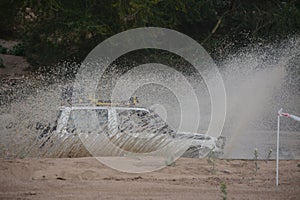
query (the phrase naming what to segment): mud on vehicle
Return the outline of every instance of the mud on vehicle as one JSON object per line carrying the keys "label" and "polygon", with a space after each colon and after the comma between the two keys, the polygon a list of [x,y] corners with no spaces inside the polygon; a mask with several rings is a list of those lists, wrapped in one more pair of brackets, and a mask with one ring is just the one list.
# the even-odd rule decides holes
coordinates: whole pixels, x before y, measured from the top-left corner
{"label": "mud on vehicle", "polygon": [[[124,156],[125,152],[145,153],[157,150],[168,143],[165,141],[185,139],[192,140],[191,145],[183,155],[186,157],[202,157],[213,151],[218,155],[222,154],[225,142],[225,137],[214,138],[208,135],[198,133],[176,132],[161,119],[161,117],[151,110],[141,107],[136,106],[137,100],[133,97],[129,103],[115,103],[99,101],[91,101],[88,103],[78,104],[71,106],[64,106],[59,109],[58,116],[54,128],[44,129],[38,137],[39,146],[43,156],[58,157],[72,157],[91,156],[90,151],[95,156]],[[104,137],[109,140],[99,140]]]}

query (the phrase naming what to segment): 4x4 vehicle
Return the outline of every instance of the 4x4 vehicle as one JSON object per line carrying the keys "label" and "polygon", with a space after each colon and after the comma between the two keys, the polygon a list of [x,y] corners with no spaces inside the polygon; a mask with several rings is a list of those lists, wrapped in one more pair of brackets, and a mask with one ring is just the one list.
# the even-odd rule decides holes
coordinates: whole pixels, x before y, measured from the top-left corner
{"label": "4x4 vehicle", "polygon": [[116,155],[120,156],[125,155],[120,150],[138,153],[145,153],[157,150],[166,144],[166,141],[177,140],[192,140],[190,143],[191,145],[183,156],[192,157],[198,157],[207,155],[211,150],[221,155],[224,147],[225,138],[221,137],[217,138],[208,135],[197,133],[190,133],[182,132],[178,133],[173,130],[154,112],[145,108],[136,106],[135,101],[127,104],[114,104],[107,102],[98,102],[91,104],[79,104],[68,107],[61,107],[56,122],[56,126],[52,131],[44,132],[39,136],[40,150],[44,149],[45,156],[66,157],[89,156],[91,151],[98,156],[111,156]]}

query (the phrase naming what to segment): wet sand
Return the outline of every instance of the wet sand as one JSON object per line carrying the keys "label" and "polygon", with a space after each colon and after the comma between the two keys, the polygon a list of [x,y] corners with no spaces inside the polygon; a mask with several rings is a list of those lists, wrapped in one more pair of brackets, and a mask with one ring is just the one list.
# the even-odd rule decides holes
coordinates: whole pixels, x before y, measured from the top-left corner
{"label": "wet sand", "polygon": [[258,161],[259,170],[255,173],[255,166],[254,161],[246,160],[216,160],[216,172],[212,173],[211,166],[206,159],[180,158],[173,167],[167,167],[161,170],[155,172],[140,174],[133,174],[120,172],[109,168],[99,162],[94,158],[54,158],[5,160],[1,159],[0,164],[0,199],[222,199],[222,195],[220,187],[222,182],[226,183],[228,195],[226,199],[299,199],[300,195],[300,160],[280,161],[280,184],[278,188],[275,185],[275,161]]}

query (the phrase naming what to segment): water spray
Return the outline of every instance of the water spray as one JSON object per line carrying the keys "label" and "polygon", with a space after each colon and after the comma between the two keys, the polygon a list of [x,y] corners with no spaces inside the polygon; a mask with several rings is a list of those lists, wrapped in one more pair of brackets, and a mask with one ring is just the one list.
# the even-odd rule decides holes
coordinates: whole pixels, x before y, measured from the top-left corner
{"label": "water spray", "polygon": [[277,146],[276,163],[276,186],[278,186],[279,166],[279,140],[280,124],[280,117],[283,116],[294,119],[296,121],[300,122],[300,117],[293,115],[292,115],[288,113],[282,113],[283,109],[282,108],[278,111],[277,124]]}

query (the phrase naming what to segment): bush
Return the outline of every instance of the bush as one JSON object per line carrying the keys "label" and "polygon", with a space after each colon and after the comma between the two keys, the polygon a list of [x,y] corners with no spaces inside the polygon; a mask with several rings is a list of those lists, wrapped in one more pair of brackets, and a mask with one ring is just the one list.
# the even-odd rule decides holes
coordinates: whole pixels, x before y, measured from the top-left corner
{"label": "bush", "polygon": [[16,45],[11,49],[13,50],[9,50],[8,53],[16,56],[24,56],[25,54],[25,47],[23,43],[20,43]]}
{"label": "bush", "polygon": [[225,182],[222,182],[220,187],[222,195],[222,199],[225,200],[227,200],[227,187]]}
{"label": "bush", "polygon": [[6,54],[7,52],[7,48],[2,46],[1,44],[0,46],[0,53],[2,54]]}
{"label": "bush", "polygon": [[4,66],[2,58],[0,58],[0,68],[5,68],[5,66]]}

